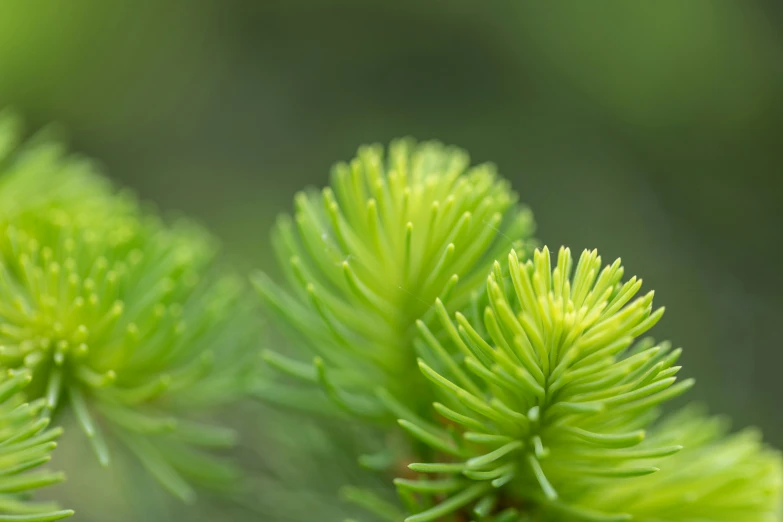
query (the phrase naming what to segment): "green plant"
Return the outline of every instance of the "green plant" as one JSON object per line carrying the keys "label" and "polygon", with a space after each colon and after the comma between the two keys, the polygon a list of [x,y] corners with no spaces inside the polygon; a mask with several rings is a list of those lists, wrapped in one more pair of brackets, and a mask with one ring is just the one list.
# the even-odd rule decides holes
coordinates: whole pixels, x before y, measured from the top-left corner
{"label": "green plant", "polygon": [[[142,210],[128,194],[116,194],[110,184],[93,170],[88,162],[64,156],[60,147],[43,140],[27,146],[9,139],[15,132],[0,132],[3,155],[0,159],[0,202],[11,202],[0,213],[0,365],[33,375],[28,390],[30,397],[43,400],[42,414],[57,414],[63,407],[74,415],[103,465],[109,464],[109,447],[102,432],[109,430],[169,491],[188,502],[195,496],[190,481],[220,488],[230,484],[238,477],[236,468],[204,451],[233,445],[236,436],[232,430],[199,422],[197,416],[207,408],[233,402],[244,394],[255,357],[256,331],[241,280],[217,267],[215,241],[198,226],[182,221],[169,225]],[[9,129],[9,120],[3,120],[0,128]]]}
{"label": "green plant", "polygon": [[44,129],[29,139],[23,139],[24,128],[20,119],[13,111],[0,111],[0,220],[10,221],[22,214],[33,214],[43,212],[58,212],[81,225],[96,227],[119,234],[132,225],[138,209],[135,199],[127,192],[114,194],[114,189],[109,180],[98,174],[93,162],[86,158],[68,153],[65,146],[54,137],[56,133],[53,128]]}
{"label": "green plant", "polygon": [[[531,213],[516,205],[517,197],[489,164],[471,167],[466,152],[434,142],[418,144],[409,138],[392,143],[386,156],[381,146],[362,147],[351,163],[338,163],[333,169],[331,186],[319,192],[304,192],[296,195],[296,217],[281,216],[275,229],[273,244],[290,289],[284,290],[265,274],[257,274],[253,281],[272,308],[281,315],[316,355],[313,364],[302,363],[268,351],[265,358],[271,365],[299,379],[319,386],[340,409],[366,418],[394,420],[376,391],[382,387],[415,411],[427,406],[426,386],[416,370],[413,343],[416,321],[424,316],[436,297],[455,311],[469,302],[495,257],[515,244],[521,248],[533,229]],[[284,388],[282,384],[259,383],[257,393],[267,399],[321,412],[329,409],[316,395]]]}
{"label": "green plant", "polygon": [[[604,268],[595,250],[583,253],[575,267],[569,249],[560,249],[554,268],[547,247],[529,254],[530,217],[516,208],[507,186],[485,167],[467,168],[467,154],[436,144],[416,145],[408,140],[391,144],[387,159],[379,146],[363,147],[350,165],[338,164],[320,202],[314,193],[297,195],[295,223],[283,216],[273,239],[290,288],[285,292],[268,277],[259,274],[254,281],[267,302],[317,355],[312,366],[270,352],[265,357],[271,367],[319,388],[343,411],[380,428],[389,437],[381,453],[360,457],[360,462],[394,480],[402,506],[393,506],[371,492],[350,486],[343,495],[388,522],[473,521],[491,522],[590,520],[594,521],[699,522],[733,520],[756,522],[779,520],[782,474],[780,455],[762,444],[754,431],[729,436],[719,420],[684,412],[659,422],[659,405],[692,387],[692,379],[677,382],[679,349],[641,337],[661,318],[664,309],[652,310],[652,292],[634,299],[642,284],[634,277],[624,282],[620,260]],[[272,402],[323,413],[329,405],[299,388],[286,388],[274,380],[257,384],[257,395]],[[387,421],[397,418],[400,430]]]}
{"label": "green plant", "polygon": [[779,452],[764,445],[759,431],[751,428],[729,435],[729,421],[721,417],[708,417],[701,407],[689,407],[676,412],[652,427],[648,445],[682,445],[684,449],[671,457],[652,459],[649,464],[660,467],[661,471],[635,480],[602,484],[590,491],[585,491],[578,501],[606,512],[624,512],[631,516],[626,519],[648,522],[663,520],[700,520],[750,522],[780,520],[781,460]]}
{"label": "green plant", "polygon": [[[331,417],[327,432],[310,425],[284,435],[286,449],[304,469],[324,468],[315,482],[365,477],[351,466],[329,467],[332,454],[353,453],[362,441],[380,449],[357,457],[378,479],[345,486],[341,495],[377,519],[392,522],[558,522],[562,521],[719,522],[778,522],[783,470],[780,454],[764,445],[755,429],[729,434],[725,421],[692,408],[664,417],[658,407],[689,389],[693,380],[677,381],[679,350],[643,337],[663,315],[635,277],[626,280],[619,260],[605,267],[596,251],[585,251],[575,263],[568,248],[561,248],[553,265],[548,248],[534,249],[532,217],[491,164],[471,167],[466,152],[434,142],[395,141],[386,153],[381,146],[362,147],[354,161],[335,165],[330,188],[297,195],[295,218],[281,217],[273,241],[287,284],[259,272],[251,281],[313,358],[311,362],[269,351],[263,357],[272,372],[256,371],[257,318],[242,281],[220,266],[215,239],[186,219],[168,223],[141,207],[130,193],[119,193],[85,160],[70,156],[45,134],[24,142],[16,118],[0,114],[0,418],[0,520],[44,522],[68,517],[73,513],[30,501],[27,492],[63,480],[61,473],[33,470],[47,462],[60,430],[47,427],[63,411],[72,413],[104,466],[110,462],[109,442],[116,439],[168,490],[185,502],[195,499],[194,483],[233,489],[238,470],[209,451],[233,445],[234,431],[198,420],[208,408],[230,404],[251,393],[274,404]],[[290,509],[306,491],[292,495],[271,481],[260,482],[277,493],[273,516],[312,515],[306,506]],[[297,474],[282,452],[269,467],[283,477]],[[395,488],[401,502],[391,502],[386,494]],[[344,439],[333,443],[324,433]]]}
{"label": "green plant", "polygon": [[[656,406],[686,391],[693,383],[692,379],[675,384],[679,351],[648,339],[633,342],[657,322],[664,309],[652,310],[652,293],[632,300],[642,283],[634,277],[621,284],[623,273],[619,260],[603,269],[596,251],[584,252],[574,268],[569,249],[561,249],[553,270],[546,247],[525,263],[520,263],[514,251],[509,256],[507,277],[496,264],[487,282],[488,304],[476,326],[458,313],[456,327],[440,304],[436,304],[448,335],[448,349],[422,324],[428,350],[421,353],[420,368],[443,393],[434,410],[460,428],[451,432],[413,418],[402,420],[404,427],[439,452],[440,462],[411,464],[413,470],[450,476],[440,480],[396,481],[414,516],[410,521],[432,521],[475,502],[476,517],[483,519],[501,505],[497,520],[514,519],[523,504],[545,519],[612,520],[686,520],[699,513],[711,513],[711,520],[761,520],[775,514],[782,473],[778,456],[743,437],[720,441],[713,420],[680,416],[662,423],[648,439],[645,431],[657,416]],[[710,472],[680,490],[675,486],[686,477],[701,476],[692,469]],[[732,487],[719,502],[715,495],[728,485]],[[448,501],[432,502],[431,495],[448,495]],[[682,456],[672,457],[685,447],[691,448]],[[725,471],[728,461],[736,468]]]}
{"label": "green plant", "polygon": [[49,429],[49,418],[41,415],[45,408],[45,402],[42,398],[32,402],[25,402],[20,393],[32,380],[31,372],[24,370],[18,372],[8,371],[0,379],[0,521],[14,521],[47,522],[63,519],[74,513],[68,510],[58,510],[57,506],[49,503],[30,502],[25,496],[36,489],[60,482],[64,479],[64,474],[45,470],[32,471],[51,460],[50,453],[57,445],[55,441],[62,431],[58,428]]}

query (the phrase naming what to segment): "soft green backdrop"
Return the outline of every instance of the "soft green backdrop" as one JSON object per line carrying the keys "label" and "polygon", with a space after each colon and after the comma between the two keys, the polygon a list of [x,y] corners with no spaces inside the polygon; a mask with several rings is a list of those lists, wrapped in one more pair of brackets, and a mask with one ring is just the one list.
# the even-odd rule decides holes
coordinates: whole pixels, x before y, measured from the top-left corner
{"label": "soft green backdrop", "polygon": [[[654,333],[684,347],[685,372],[699,381],[690,398],[709,401],[713,410],[732,414],[738,423],[762,426],[771,442],[783,447],[781,351],[783,218],[783,11],[776,2],[716,0],[515,2],[326,1],[155,0],[0,0],[0,105],[14,105],[34,127],[58,121],[75,149],[100,159],[109,175],[166,211],[180,211],[196,217],[223,239],[228,253],[242,269],[273,268],[267,240],[273,216],[289,209],[294,191],[308,184],[324,185],[331,162],[350,157],[358,144],[407,134],[462,145],[479,161],[492,159],[536,213],[540,238],[551,246],[598,247],[605,259],[622,256],[629,273],[640,275],[668,312]],[[364,481],[348,460],[354,434],[343,434],[340,449],[309,423],[247,405],[225,415],[243,428],[244,442],[239,454],[253,476],[246,484],[252,495],[238,502],[207,500],[190,512],[170,503],[135,473],[99,472],[77,436],[63,440],[57,457],[72,479],[56,495],[80,511],[74,521],[252,520],[338,520],[343,510],[332,492],[345,475]],[[296,449],[300,443],[315,449],[310,455]]]}

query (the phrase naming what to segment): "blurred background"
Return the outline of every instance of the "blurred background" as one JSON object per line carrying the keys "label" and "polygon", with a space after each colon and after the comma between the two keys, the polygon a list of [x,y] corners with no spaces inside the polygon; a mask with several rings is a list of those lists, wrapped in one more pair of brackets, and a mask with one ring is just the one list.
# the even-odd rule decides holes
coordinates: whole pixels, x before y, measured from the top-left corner
{"label": "blurred background", "polygon": [[[0,106],[14,106],[34,129],[55,120],[64,128],[74,149],[101,160],[108,175],[166,211],[180,211],[197,218],[223,240],[228,256],[243,270],[273,267],[267,232],[276,214],[289,210],[294,192],[306,185],[325,185],[331,163],[350,158],[358,145],[404,135],[438,139],[467,148],[475,161],[494,161],[535,213],[541,240],[552,247],[598,248],[606,261],[622,255],[628,273],[641,276],[668,311],[654,333],[685,348],[684,371],[699,382],[689,398],[708,401],[714,411],[733,415],[736,426],[759,425],[771,443],[783,447],[781,322],[783,283],[779,270],[783,248],[783,10],[777,2],[710,0],[635,2],[352,1],[132,0],[5,0],[0,3]],[[325,433],[332,429],[244,404],[226,415],[244,431],[240,459],[250,467],[249,499],[203,499],[198,509],[186,510],[170,502],[136,472],[99,471],[77,434],[63,441],[57,458],[72,479],[54,492],[83,522],[183,520],[268,521],[342,520],[344,510],[334,491],[346,477],[367,481],[350,464],[354,433],[341,434],[339,448]]]}

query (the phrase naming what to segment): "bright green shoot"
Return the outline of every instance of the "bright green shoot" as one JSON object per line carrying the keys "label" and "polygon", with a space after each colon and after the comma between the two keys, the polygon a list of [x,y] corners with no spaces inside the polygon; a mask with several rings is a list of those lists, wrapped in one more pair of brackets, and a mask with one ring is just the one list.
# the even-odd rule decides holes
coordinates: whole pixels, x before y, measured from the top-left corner
{"label": "bright green shoot", "polygon": [[[408,139],[393,142],[386,153],[381,145],[362,147],[351,163],[339,163],[333,168],[331,185],[322,191],[297,194],[295,218],[281,217],[272,240],[288,285],[285,290],[265,274],[256,275],[254,282],[269,304],[303,337],[315,356],[312,364],[292,360],[269,352],[267,361],[282,371],[321,388],[337,407],[361,417],[390,420],[389,410],[375,392],[383,388],[414,410],[426,405],[426,388],[416,369],[412,341],[416,334],[415,322],[428,314],[436,297],[454,311],[469,302],[472,294],[483,285],[485,274],[495,257],[515,245],[521,248],[533,229],[531,214],[516,205],[517,197],[489,164],[471,166],[466,152],[434,142],[418,143]],[[329,408],[311,395],[295,400],[300,393],[277,384],[257,390],[265,399],[312,410]]]}

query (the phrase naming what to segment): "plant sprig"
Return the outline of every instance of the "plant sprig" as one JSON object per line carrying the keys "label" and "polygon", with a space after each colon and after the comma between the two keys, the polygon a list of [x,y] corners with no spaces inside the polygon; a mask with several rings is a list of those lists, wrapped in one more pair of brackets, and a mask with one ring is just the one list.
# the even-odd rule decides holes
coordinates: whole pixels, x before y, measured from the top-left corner
{"label": "plant sprig", "polygon": [[[403,418],[400,422],[411,434],[452,458],[443,463],[410,464],[413,471],[452,475],[452,479],[436,481],[397,482],[400,489],[421,493],[428,488],[432,495],[448,495],[455,511],[477,500],[482,507],[493,505],[504,495],[533,502],[542,496],[549,506],[564,505],[574,518],[611,520],[612,515],[573,504],[572,497],[597,483],[641,476],[659,471],[648,460],[665,457],[683,449],[677,444],[644,447],[645,431],[659,404],[686,391],[694,383],[690,379],[675,385],[679,351],[648,340],[634,342],[658,321],[664,309],[652,311],[652,293],[634,299],[642,284],[635,276],[622,284],[623,270],[619,260],[604,268],[596,251],[584,251],[575,267],[569,249],[560,249],[555,266],[551,266],[549,249],[536,250],[533,259],[521,264],[514,250],[508,256],[508,278],[497,263],[487,279],[488,302],[479,321],[472,322],[458,312],[454,321],[439,301],[436,306],[445,334],[440,341],[423,323],[419,323],[425,342],[420,351],[419,366],[426,377],[438,388],[440,397],[434,407],[439,417],[458,428],[447,430],[430,423],[422,425]],[[426,510],[419,504],[408,508],[421,514],[408,518],[412,522],[429,522],[444,514],[444,502]]]}
{"label": "plant sprig", "polygon": [[[206,408],[228,404],[243,396],[256,359],[257,329],[242,280],[217,266],[217,243],[204,229],[184,220],[169,224],[142,209],[130,195],[118,192],[87,163],[70,158],[45,140],[11,146],[10,132],[0,132],[0,142],[5,155],[0,163],[0,201],[11,200],[15,202],[0,214],[0,366],[32,372],[29,395],[44,401],[45,413],[55,415],[65,408],[75,416],[103,466],[111,460],[105,434],[108,430],[171,492],[188,503],[196,498],[192,482],[218,487],[229,485],[239,476],[236,467],[211,455],[211,450],[232,446],[236,436],[233,430],[199,422]],[[50,178],[53,191],[43,182]]]}
{"label": "plant sprig", "polygon": [[[585,251],[576,263],[567,248],[560,249],[554,266],[546,247],[528,257],[532,223],[526,210],[519,210],[508,186],[483,166],[466,170],[467,155],[434,143],[394,142],[385,158],[380,146],[362,147],[353,162],[336,166],[330,188],[297,195],[295,219],[280,218],[273,241],[288,287],[260,273],[253,281],[268,303],[316,354],[312,364],[270,352],[264,356],[270,367],[322,390],[322,397],[272,380],[259,380],[256,393],[271,402],[318,414],[333,410],[325,399],[358,418],[380,421],[392,440],[406,439],[402,446],[394,442],[378,454],[360,456],[360,463],[388,474],[408,463],[411,471],[394,480],[403,507],[393,506],[369,490],[347,487],[342,496],[383,520],[414,522],[480,522],[565,521],[720,522],[731,519],[752,522],[776,521],[781,494],[781,458],[748,433],[727,436],[712,418],[683,414],[658,422],[660,405],[690,389],[694,380],[677,381],[679,350],[642,336],[662,317],[663,309],[652,308],[653,292],[638,297],[642,280],[625,278],[620,261],[604,267],[596,251]],[[396,418],[401,431],[389,425]]]}
{"label": "plant sprig", "polygon": [[74,511],[60,509],[53,503],[30,501],[26,496],[38,489],[61,482],[65,478],[63,473],[38,469],[51,459],[51,453],[57,445],[56,440],[63,431],[59,428],[50,428],[50,419],[42,414],[46,405],[43,399],[25,403],[21,392],[33,381],[29,370],[15,371],[4,370],[0,376],[0,521],[49,522],[69,517]]}
{"label": "plant sprig", "polygon": [[[497,175],[494,166],[486,164],[471,167],[466,152],[435,142],[420,143],[407,139],[392,142],[386,154],[380,145],[362,147],[351,163],[339,163],[333,168],[331,185],[320,192],[300,192],[295,199],[295,218],[280,217],[272,241],[287,283],[287,290],[263,273],[255,275],[254,283],[271,307],[301,336],[315,355],[312,365],[269,352],[265,360],[282,372],[321,388],[338,408],[363,418],[391,420],[388,410],[375,393],[378,388],[385,389],[414,410],[426,404],[424,383],[417,375],[412,345],[416,321],[427,313],[436,297],[453,310],[465,305],[482,282],[494,256],[529,238],[533,228],[530,212],[517,205],[517,197]],[[312,410],[315,403],[322,412],[327,407],[310,394],[293,401],[301,393],[278,383],[259,386],[258,391],[265,399]]]}

